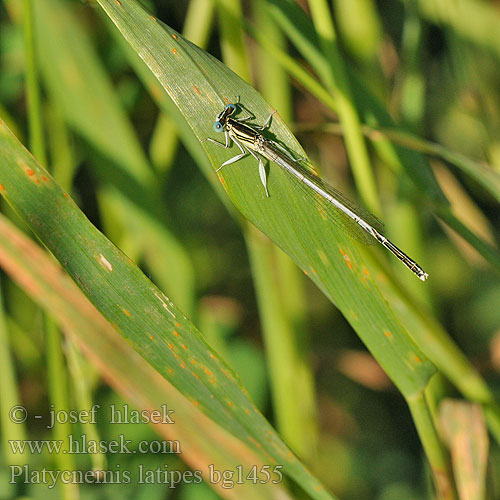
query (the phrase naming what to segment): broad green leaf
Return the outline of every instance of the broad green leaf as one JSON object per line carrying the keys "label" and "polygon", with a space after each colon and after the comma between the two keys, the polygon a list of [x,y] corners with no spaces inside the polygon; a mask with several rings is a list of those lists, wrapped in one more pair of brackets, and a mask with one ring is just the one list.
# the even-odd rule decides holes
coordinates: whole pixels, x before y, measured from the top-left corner
{"label": "broad green leaf", "polygon": [[[263,458],[200,412],[185,396],[166,380],[158,375],[117,333],[89,301],[71,279],[52,258],[4,217],[0,214],[0,266],[39,304],[47,310],[94,364],[106,381],[139,410],[161,411],[162,405],[173,411],[171,418],[175,423],[155,426],[156,431],[166,440],[180,442],[181,457],[195,470],[202,470],[203,476],[208,483],[210,463],[218,470],[232,470],[239,464],[246,470],[263,463]],[[286,499],[290,498],[282,485],[244,483],[227,490],[218,485],[212,484],[225,498],[253,498],[272,499],[279,495]]]}
{"label": "broad green leaf", "polygon": [[[366,109],[365,120],[391,128],[364,127],[364,131],[370,138],[381,157],[394,167],[425,174],[417,184],[421,186],[426,197],[430,192],[436,203],[444,198],[433,176],[428,176],[428,166],[421,153],[435,155],[455,165],[476,180],[494,196],[498,197],[499,178],[494,171],[441,147],[394,128],[394,123],[388,114],[352,72],[351,76],[356,87],[355,95],[360,101],[361,109]],[[380,283],[382,291],[405,327],[435,365],[469,398],[484,404],[491,432],[500,439],[499,413],[494,403],[493,395],[474,367],[430,312],[423,312],[422,306],[403,294],[393,282],[384,281]],[[280,9],[273,11],[280,24],[308,60],[319,71],[324,63],[315,45],[315,33],[299,7],[284,0],[271,0],[278,6],[288,5],[292,10]],[[330,96],[325,94],[320,85],[293,60],[255,29],[247,26],[248,30],[271,55],[312,93],[334,111],[335,103]],[[500,264],[498,252],[474,235],[444,207],[439,215],[469,241],[474,243],[474,247],[499,270]],[[342,131],[337,123],[325,126],[327,130],[333,129],[338,133]],[[408,174],[416,181],[419,177]]]}
{"label": "broad green leaf", "polygon": [[[386,371],[405,394],[421,390],[433,371],[433,367],[410,339],[384,300],[376,285],[372,270],[366,266],[356,245],[351,239],[326,220],[318,210],[317,201],[313,193],[306,192],[276,165],[269,165],[269,189],[271,197],[267,198],[261,184],[255,160],[246,158],[220,171],[220,178],[228,194],[241,213],[290,255],[306,274],[310,276],[343,313]],[[212,132],[214,119],[227,102],[235,102],[239,95],[241,103],[255,114],[255,123],[262,123],[272,110],[262,99],[258,93],[217,60],[147,13],[133,1],[99,0],[101,5],[134,49],[149,67],[181,111],[197,137],[201,140],[216,134]],[[269,132],[299,157],[303,153],[302,149],[280,118],[276,114]],[[234,148],[228,152],[205,141],[204,147],[215,168],[235,154]]]}
{"label": "broad green leaf", "polygon": [[100,312],[127,341],[156,371],[170,382],[193,404],[226,430],[262,454],[264,462],[270,465],[283,465],[283,471],[299,483],[313,498],[322,499],[332,498],[287,447],[250,399],[237,376],[205,341],[201,334],[168,297],[163,294],[130,260],[92,225],[72,200],[22,146],[4,124],[0,121],[0,193],[60,262]]}

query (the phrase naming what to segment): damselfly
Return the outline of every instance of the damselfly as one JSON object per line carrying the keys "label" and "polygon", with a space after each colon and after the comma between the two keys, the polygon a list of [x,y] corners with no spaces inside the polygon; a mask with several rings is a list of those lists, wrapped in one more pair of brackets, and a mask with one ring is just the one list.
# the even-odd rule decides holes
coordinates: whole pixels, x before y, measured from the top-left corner
{"label": "damselfly", "polygon": [[377,241],[392,253],[423,282],[428,278],[428,274],[413,260],[383,235],[383,224],[374,216],[351,201],[342,194],[305,168],[300,165],[301,159],[294,158],[284,147],[277,142],[263,136],[260,132],[268,127],[274,112],[270,115],[262,126],[250,125],[243,122],[253,118],[252,115],[242,119],[231,118],[238,108],[236,104],[228,104],[218,116],[214,124],[215,132],[225,132],[225,144],[221,143],[210,138],[204,139],[228,149],[233,141],[239,149],[241,153],[224,162],[217,170],[237,161],[250,154],[258,161],[260,178],[268,197],[267,178],[263,158],[275,163],[293,176],[303,186],[316,192],[326,204],[329,217],[352,236],[366,243]]}

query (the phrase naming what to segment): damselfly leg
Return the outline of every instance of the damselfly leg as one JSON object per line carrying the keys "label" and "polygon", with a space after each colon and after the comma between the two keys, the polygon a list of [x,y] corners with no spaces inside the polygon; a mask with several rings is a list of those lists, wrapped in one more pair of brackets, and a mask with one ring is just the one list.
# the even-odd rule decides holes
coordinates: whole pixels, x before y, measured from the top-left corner
{"label": "damselfly leg", "polygon": [[234,138],[230,139],[228,134],[226,131],[226,144],[217,141],[211,138],[206,138],[200,142],[210,142],[226,149],[230,149],[230,142],[231,140],[237,145],[241,152],[242,153],[233,157],[226,161],[217,168],[216,172],[220,171],[223,167],[236,162],[242,159],[250,154],[258,161],[259,167],[259,173],[260,179],[264,187],[266,193],[266,197],[269,197],[269,194],[267,186],[267,175],[264,164],[261,157],[251,150],[246,148],[241,144]]}
{"label": "damselfly leg", "polygon": [[271,120],[273,116],[277,111],[278,110],[274,110],[267,118],[262,126],[252,125],[252,127],[256,129],[261,131],[266,129],[269,127]]}

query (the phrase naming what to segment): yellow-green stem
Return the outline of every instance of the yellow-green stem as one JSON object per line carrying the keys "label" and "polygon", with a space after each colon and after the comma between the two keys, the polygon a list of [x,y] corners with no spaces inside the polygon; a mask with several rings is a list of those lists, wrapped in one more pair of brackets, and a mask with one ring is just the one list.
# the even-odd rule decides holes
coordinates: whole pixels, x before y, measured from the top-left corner
{"label": "yellow-green stem", "polygon": [[[62,337],[59,329],[52,317],[45,315],[45,331],[46,337],[48,381],[49,394],[51,403],[51,411],[63,415],[70,411],[70,405],[68,399],[68,394],[67,373],[62,350]],[[68,441],[73,429],[68,421],[56,422],[53,427],[53,438],[59,442],[63,443],[61,452],[56,454],[54,460],[56,464],[56,468],[60,470],[75,470],[75,463],[72,454],[68,453]],[[61,489],[63,500],[77,500],[79,497],[79,486],[75,483],[61,482]]]}
{"label": "yellow-green stem", "polygon": [[29,135],[30,148],[41,164],[47,165],[47,160],[46,156],[43,132],[43,123],[41,111],[41,104],[38,77],[37,61],[35,51],[32,0],[24,0],[23,6],[24,18],[24,23],[23,27],[24,33],[25,65],[25,72],[27,99]]}
{"label": "yellow-green stem", "polygon": [[334,96],[337,110],[344,134],[346,148],[352,167],[354,177],[362,199],[367,207],[376,214],[380,214],[380,204],[376,190],[375,181],[365,141],[362,132],[359,118],[350,89],[350,85],[344,63],[337,44],[337,36],[329,8],[326,0],[310,0],[309,4],[311,11],[312,19],[316,29],[324,55],[330,63],[330,70],[324,83]]}
{"label": "yellow-green stem", "polygon": [[[8,418],[9,412],[21,403],[15,372],[13,360],[11,354],[3,301],[2,290],[2,285],[0,281],[0,365],[1,369],[0,386],[0,413],[2,417],[0,421],[3,439],[2,440],[3,456],[7,464],[21,466],[27,464],[28,458],[26,454],[13,453],[8,444],[7,440],[25,440],[26,434],[24,422],[16,423],[13,418]],[[14,416],[22,415],[22,413],[14,413]],[[22,408],[18,409],[22,412]]]}
{"label": "yellow-green stem", "polygon": [[406,399],[408,404],[418,433],[426,455],[430,464],[439,498],[446,500],[455,500],[456,496],[448,456],[438,435],[435,424],[425,397],[424,391]]}

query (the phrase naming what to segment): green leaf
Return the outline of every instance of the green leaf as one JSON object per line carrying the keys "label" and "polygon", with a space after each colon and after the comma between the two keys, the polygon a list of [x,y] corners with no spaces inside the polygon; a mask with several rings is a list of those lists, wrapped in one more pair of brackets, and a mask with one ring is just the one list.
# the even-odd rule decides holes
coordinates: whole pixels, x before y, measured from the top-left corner
{"label": "green leaf", "polygon": [[[267,199],[259,177],[256,161],[250,157],[219,171],[221,181],[230,197],[240,212],[290,255],[295,261],[318,285],[343,313],[392,379],[405,394],[421,390],[434,370],[401,326],[378,289],[371,270],[366,266],[354,241],[323,218],[319,211],[315,194],[307,192],[276,165],[269,165],[269,189],[271,196]],[[241,103],[255,114],[255,123],[262,123],[272,110],[255,90],[217,60],[192,44],[176,32],[145,12],[133,1],[100,0],[99,2],[130,44],[146,63],[176,104],[200,140],[216,134],[212,132],[214,119],[227,102],[234,102],[239,95]],[[281,119],[276,114],[270,130],[288,149],[300,157],[304,151]],[[203,145],[215,168],[235,154],[234,148],[227,152],[206,141]]]}
{"label": "green leaf", "polygon": [[174,385],[193,404],[228,431],[263,454],[263,460],[271,465],[283,465],[283,471],[301,484],[313,498],[324,499],[332,498],[285,445],[248,396],[237,376],[210,347],[196,328],[172,302],[117,248],[94,227],[71,199],[22,146],[4,124],[0,121],[0,155],[3,159],[0,165],[0,192],[59,261],[101,313],[140,355],[160,374]]}
{"label": "green leaf", "polygon": [[[165,444],[174,450],[181,449],[181,458],[195,470],[200,470],[209,484],[210,464],[218,470],[235,470],[235,465],[241,465],[245,471],[263,464],[263,457],[251,449],[252,445],[243,443],[231,435],[202,413],[167,380],[159,376],[147,362],[124,341],[88,300],[82,292],[47,252],[43,250],[0,214],[0,265],[36,302],[47,310],[58,322],[64,331],[80,348],[98,369],[103,378],[137,409],[162,412],[163,408],[174,411],[171,417],[175,424],[156,425],[155,429],[164,439],[168,440]],[[247,481],[228,490],[241,498],[256,498],[270,500],[280,495],[289,498],[282,484],[257,484]],[[11,436],[24,440],[24,431],[21,425],[12,423],[17,430],[9,430]],[[9,463],[15,464],[22,456],[16,455]],[[224,497],[224,488],[212,483]],[[2,382],[7,381],[8,377],[2,376]]]}

